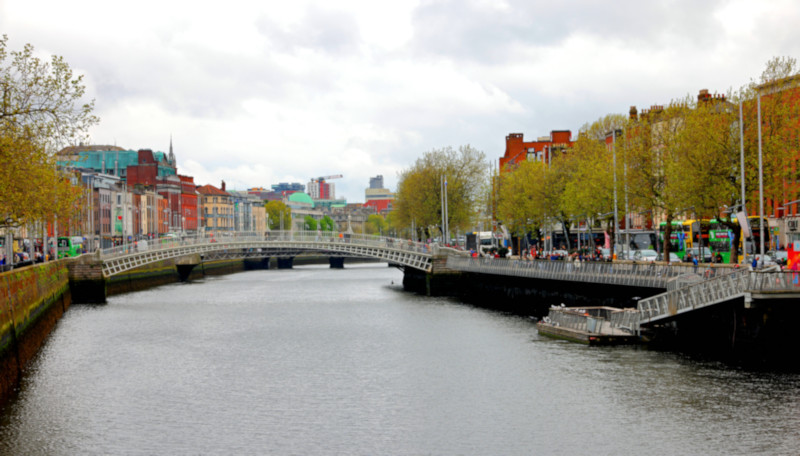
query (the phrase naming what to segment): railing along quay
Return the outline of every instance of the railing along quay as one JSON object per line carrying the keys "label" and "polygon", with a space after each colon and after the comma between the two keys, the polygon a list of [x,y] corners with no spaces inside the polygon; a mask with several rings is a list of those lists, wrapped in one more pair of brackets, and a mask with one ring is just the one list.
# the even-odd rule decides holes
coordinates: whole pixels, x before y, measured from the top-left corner
{"label": "railing along quay", "polygon": [[[449,256],[447,262],[447,268],[467,272],[531,278],[619,285],[667,289],[667,283],[672,279],[689,274],[701,277],[711,270],[700,266],[674,264],[623,262],[578,262],[568,261],[499,259],[495,258],[468,258]],[[726,268],[713,269],[715,275],[726,275],[731,273],[734,269]]]}
{"label": "railing along quay", "polygon": [[793,292],[800,294],[800,273],[793,271],[752,271],[739,269],[732,273],[640,300],[637,307],[640,313],[640,324],[649,323],[690,311],[744,296],[747,300],[754,294],[771,295],[777,297]]}

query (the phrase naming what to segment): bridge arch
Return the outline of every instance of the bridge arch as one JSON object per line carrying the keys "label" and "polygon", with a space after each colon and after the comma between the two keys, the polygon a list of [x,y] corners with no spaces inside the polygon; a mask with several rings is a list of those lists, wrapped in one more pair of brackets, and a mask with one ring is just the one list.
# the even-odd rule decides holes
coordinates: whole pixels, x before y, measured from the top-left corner
{"label": "bridge arch", "polygon": [[224,236],[183,239],[157,243],[150,242],[140,248],[138,244],[129,244],[97,252],[102,265],[103,276],[108,277],[156,262],[195,254],[231,258],[286,257],[312,254],[333,257],[347,256],[378,259],[427,272],[431,272],[433,255],[438,247],[400,239],[351,234],[347,235],[329,234],[322,235],[312,232],[279,232],[264,236]]}

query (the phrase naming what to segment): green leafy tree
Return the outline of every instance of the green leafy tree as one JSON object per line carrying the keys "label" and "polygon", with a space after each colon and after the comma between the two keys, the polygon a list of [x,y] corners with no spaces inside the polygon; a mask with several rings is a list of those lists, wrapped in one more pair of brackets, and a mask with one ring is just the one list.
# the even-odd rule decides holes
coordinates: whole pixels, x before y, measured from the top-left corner
{"label": "green leafy tree", "polygon": [[54,153],[60,146],[77,142],[86,137],[88,129],[99,121],[92,115],[93,103],[80,104],[85,92],[82,76],[75,76],[63,57],[53,56],[49,63],[34,57],[34,48],[29,44],[20,51],[7,51],[7,35],[0,37],[0,164],[0,227],[17,227],[26,223],[48,219],[55,214],[62,222],[75,214],[80,191],[71,187],[66,176],[56,170]]}
{"label": "green leafy tree", "polygon": [[290,230],[292,220],[291,209],[287,205],[280,201],[270,201],[265,204],[266,213],[268,218],[268,225],[270,230],[281,230],[281,218],[283,221],[283,230]]}
{"label": "green leafy tree", "polygon": [[336,225],[334,221],[330,216],[326,215],[319,221],[320,230],[329,232],[334,231],[335,231],[335,227]]}
{"label": "green leafy tree", "polygon": [[687,211],[685,187],[689,179],[686,175],[686,164],[682,158],[682,151],[691,146],[682,130],[685,123],[684,119],[691,108],[687,100],[680,100],[669,105],[643,113],[635,120],[631,121],[623,146],[628,159],[628,190],[634,207],[643,208],[650,208],[666,222],[665,235],[663,241],[663,251],[666,257],[670,251],[671,221]]}
{"label": "green leafy tree", "polygon": [[548,174],[547,164],[536,161],[523,161],[500,175],[498,183],[498,193],[497,216],[514,234],[523,235],[530,231],[544,227],[548,207],[547,200],[548,188],[547,184]]}
{"label": "green leafy tree", "polygon": [[413,166],[401,172],[394,204],[396,214],[394,221],[398,226],[406,228],[414,226],[426,231],[425,236],[430,237],[443,231],[441,206],[442,194],[441,177],[447,177],[448,224],[452,232],[463,229],[470,225],[477,210],[482,190],[486,185],[488,169],[484,153],[467,145],[454,149],[450,147],[431,150],[418,159]]}
{"label": "green leafy tree", "polygon": [[372,214],[367,217],[366,223],[365,230],[367,234],[385,234],[387,229],[388,225],[385,219],[380,215],[376,214]]}
{"label": "green leafy tree", "polygon": [[[774,211],[773,201],[781,202],[797,199],[795,195],[787,195],[788,184],[796,182],[800,176],[800,170],[797,166],[797,155],[800,150],[800,86],[800,71],[796,59],[787,57],[776,57],[767,62],[766,67],[758,81],[753,81],[741,91],[743,106],[745,141],[744,145],[748,171],[747,180],[748,194],[755,194],[758,189],[757,173],[758,167],[758,106],[760,97],[761,113],[761,146],[763,175],[769,177],[763,181],[768,213]],[[758,204],[752,204],[750,214],[757,213]]]}
{"label": "green leafy tree", "polygon": [[[615,161],[612,149],[606,143],[606,135],[620,130],[620,125],[624,125],[624,118],[619,115],[608,115],[582,128],[578,138],[573,147],[563,159],[565,167],[569,169],[567,173],[563,191],[560,195],[558,206],[561,212],[569,219],[576,222],[605,220],[607,224],[606,229],[610,230],[613,219],[614,170],[613,165],[616,161],[617,169],[618,201],[621,202],[624,191],[625,157],[620,150]],[[620,217],[624,211],[624,204],[617,204]]]}
{"label": "green leafy tree", "polygon": [[304,229],[308,231],[315,231],[317,228],[318,223],[316,219],[309,215],[304,216]]}

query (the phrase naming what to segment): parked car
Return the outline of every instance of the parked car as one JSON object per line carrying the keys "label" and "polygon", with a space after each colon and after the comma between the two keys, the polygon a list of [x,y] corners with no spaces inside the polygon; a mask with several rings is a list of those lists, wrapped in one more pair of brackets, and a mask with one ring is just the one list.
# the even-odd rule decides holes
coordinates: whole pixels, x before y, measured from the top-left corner
{"label": "parked car", "polygon": [[[672,263],[679,263],[682,261],[680,257],[676,256],[678,255],[670,251],[669,256],[669,262]],[[657,261],[664,261],[663,258],[663,254],[658,254],[658,258]]]}
{"label": "parked car", "polygon": [[642,261],[653,262],[657,261],[658,257],[658,253],[654,250],[647,249],[638,250],[632,251],[632,259],[635,261]]}
{"label": "parked car", "polygon": [[759,254],[754,255],[750,254],[745,256],[744,265],[751,266],[754,258],[758,258],[758,268],[764,268],[772,266],[776,266],[778,265],[769,254],[765,254],[763,257]]}

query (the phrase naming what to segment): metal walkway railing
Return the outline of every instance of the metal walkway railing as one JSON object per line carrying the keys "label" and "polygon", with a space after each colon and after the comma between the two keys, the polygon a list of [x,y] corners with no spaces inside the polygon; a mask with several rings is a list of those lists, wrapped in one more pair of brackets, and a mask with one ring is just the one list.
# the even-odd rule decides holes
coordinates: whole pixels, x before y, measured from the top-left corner
{"label": "metal walkway railing", "polygon": [[431,271],[431,258],[438,248],[435,244],[431,245],[408,240],[357,234],[305,231],[270,232],[266,235],[247,233],[217,233],[200,237],[171,238],[132,243],[103,250],[97,253],[103,264],[103,273],[106,277],[154,262],[194,254],[224,253],[226,257],[281,256],[294,256],[306,254],[317,254],[331,256],[357,256],[381,259],[425,271]]}
{"label": "metal walkway railing", "polygon": [[800,294],[800,273],[791,271],[759,271],[737,270],[736,272],[715,278],[640,300],[637,307],[640,314],[640,324],[652,323],[684,313],[741,297],[748,299],[754,294],[760,293],[778,296],[794,292]]}
{"label": "metal walkway railing", "polygon": [[[680,276],[692,274],[702,277],[708,269],[701,267],[654,263],[580,262],[540,260],[525,260],[482,258],[468,258],[448,256],[447,268],[459,271],[540,279],[596,283],[666,289],[669,281]],[[735,270],[728,268],[714,269],[714,275],[727,275]]]}

